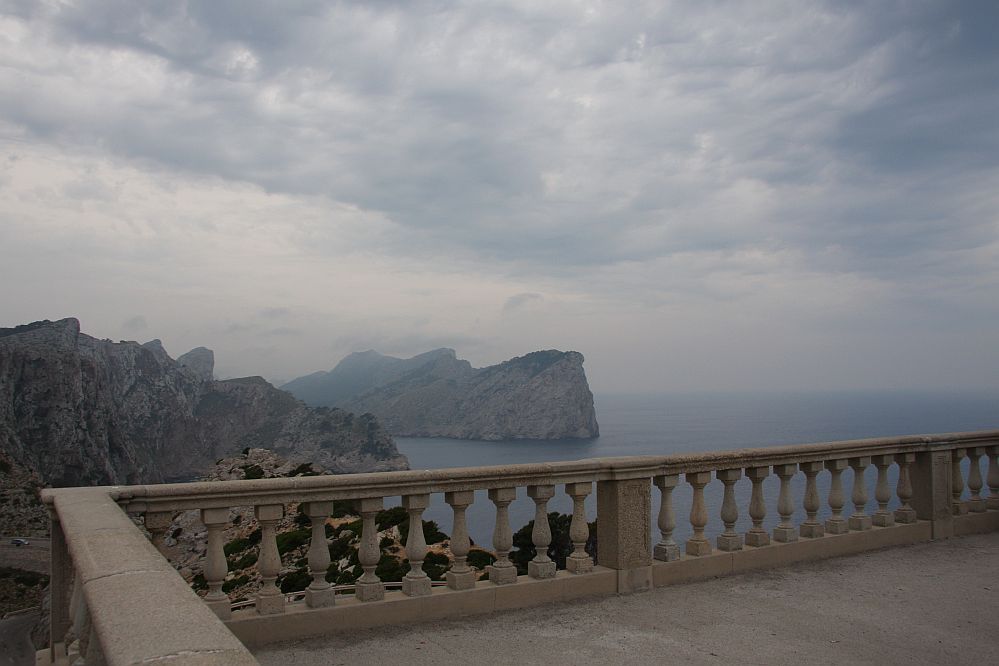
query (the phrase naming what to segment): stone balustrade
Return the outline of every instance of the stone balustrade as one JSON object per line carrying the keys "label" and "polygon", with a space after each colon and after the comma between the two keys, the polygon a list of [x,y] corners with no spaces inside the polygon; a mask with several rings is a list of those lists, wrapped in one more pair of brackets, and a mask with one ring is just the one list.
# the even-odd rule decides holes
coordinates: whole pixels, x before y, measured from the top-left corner
{"label": "stone balustrade", "polygon": [[[51,646],[44,656],[49,663],[128,664],[169,659],[171,664],[256,663],[244,646],[383,624],[451,617],[592,595],[634,592],[682,581],[999,528],[999,431],[983,432],[889,438],[684,455],[607,458],[554,463],[259,480],[48,490],[42,494],[52,516]],[[434,586],[422,566],[428,552],[422,529],[409,529],[404,551],[411,565],[398,591],[388,591],[375,572],[380,555],[376,517],[386,498],[400,496],[411,525],[419,525],[433,495],[442,495],[453,514],[450,545],[453,562],[443,585]],[[222,588],[227,571],[222,532],[234,507],[252,507],[262,530],[258,566],[263,583],[250,608],[234,610]],[[173,515],[197,509],[208,533],[203,573],[209,591],[199,599],[158,551]],[[299,503],[310,522],[312,539],[307,558],[311,582],[294,603],[274,585],[282,567],[274,529],[290,503]],[[358,554],[363,573],[347,595],[324,579],[330,560],[324,526],[336,503],[349,501],[362,518]],[[491,545],[496,557],[482,581],[467,563],[470,546],[466,512],[483,489],[495,510]],[[509,555],[514,545],[508,510],[521,487],[534,505],[533,542],[537,553],[520,577]],[[571,552],[562,571],[547,554],[552,535],[547,518],[549,502],[561,491],[572,500]],[[675,540],[677,491],[690,486],[689,536],[682,545]],[[585,500],[596,490],[597,562],[584,549],[589,535]],[[850,473],[851,512],[843,517],[845,473]],[[721,492],[718,515],[710,515],[706,493]],[[869,507],[867,469],[874,467],[874,507]],[[776,498],[768,496],[764,485],[772,475],[780,486]],[[129,515],[142,516],[151,541],[135,526]],[[739,484],[750,490],[747,507],[740,506]],[[740,515],[748,515],[747,530],[740,531]],[[717,522],[722,530],[713,540],[709,532]],[[654,511],[652,486],[660,491]]]}

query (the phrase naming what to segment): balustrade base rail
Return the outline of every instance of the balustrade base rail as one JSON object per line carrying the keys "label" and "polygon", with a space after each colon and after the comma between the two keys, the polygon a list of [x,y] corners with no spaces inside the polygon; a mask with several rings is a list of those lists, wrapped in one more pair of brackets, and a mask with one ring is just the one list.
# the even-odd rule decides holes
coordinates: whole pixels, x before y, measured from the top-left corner
{"label": "balustrade base rail", "polygon": [[[42,493],[52,517],[50,649],[39,653],[39,663],[118,664],[169,662],[173,665],[256,663],[245,647],[382,625],[460,617],[593,596],[637,592],[660,586],[964,534],[999,530],[999,431],[887,438],[685,455],[595,459],[542,464],[206,483],[47,490]],[[410,565],[398,591],[387,591],[377,572],[381,554],[378,518],[385,497],[400,496],[410,525],[420,525],[432,494],[442,494],[455,515],[448,547],[453,558],[444,588],[433,586],[423,566],[429,551],[422,529],[408,529],[404,554]],[[223,588],[229,571],[223,533],[233,519],[233,507],[252,507],[261,530],[257,566],[263,582],[252,607],[234,610]],[[163,557],[164,534],[174,513],[198,508],[207,536],[203,573],[208,592],[201,600]],[[275,585],[284,565],[277,543],[276,528],[293,502],[312,525],[307,561],[310,580],[302,602],[291,602]],[[326,577],[331,560],[325,527],[337,502],[348,502],[359,514],[356,595],[338,595]],[[475,501],[475,490],[485,490],[496,511],[489,580],[478,581],[468,562],[470,544],[465,512]],[[531,538],[536,554],[521,577],[510,558],[513,542],[508,511],[521,486],[536,506]],[[572,549],[561,572],[547,553],[553,537],[547,518],[548,502],[561,488],[574,502],[569,535]],[[691,488],[690,539],[677,544],[673,492],[682,483]],[[725,531],[711,539],[705,487],[724,486],[719,516]],[[585,500],[597,489],[597,562],[589,556]],[[747,511],[753,527],[741,532],[735,486],[745,478],[753,487]],[[779,478],[778,525],[766,530],[769,499],[762,486],[771,475]],[[823,500],[817,478],[828,473],[828,520],[819,520]],[[876,468],[872,514],[865,470]],[[661,490],[653,537],[652,485]],[[127,513],[142,515],[152,544]],[[843,473],[849,470],[851,508],[848,512]],[[800,499],[794,489],[799,473],[806,477]],[[808,518],[796,522],[798,505]],[[889,480],[897,467],[894,493]]]}

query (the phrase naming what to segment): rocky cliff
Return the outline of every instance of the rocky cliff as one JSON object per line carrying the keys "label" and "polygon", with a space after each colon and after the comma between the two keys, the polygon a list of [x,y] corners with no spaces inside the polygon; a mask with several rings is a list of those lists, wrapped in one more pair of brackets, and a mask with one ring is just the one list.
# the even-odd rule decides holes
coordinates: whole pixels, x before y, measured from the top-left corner
{"label": "rocky cliff", "polygon": [[57,486],[156,482],[197,476],[217,459],[249,447],[266,447],[294,460],[314,462],[334,472],[348,472],[399,469],[408,466],[390,438],[370,413],[359,417],[339,409],[312,409],[260,378],[212,381],[213,357],[209,349],[197,349],[183,356],[184,363],[173,360],[159,343],[111,342],[81,334],[78,320],[66,319],[54,322],[44,321],[0,331],[0,450],[20,466],[39,474],[45,483]]}
{"label": "rocky cliff", "polygon": [[599,435],[591,393],[583,369],[583,356],[577,352],[538,351],[492,366],[476,369],[450,349],[440,349],[408,359],[392,358],[373,351],[351,354],[330,371],[315,373],[292,381],[281,387],[310,404],[332,406],[374,414],[392,434],[402,436],[433,436],[483,440],[591,438]]}

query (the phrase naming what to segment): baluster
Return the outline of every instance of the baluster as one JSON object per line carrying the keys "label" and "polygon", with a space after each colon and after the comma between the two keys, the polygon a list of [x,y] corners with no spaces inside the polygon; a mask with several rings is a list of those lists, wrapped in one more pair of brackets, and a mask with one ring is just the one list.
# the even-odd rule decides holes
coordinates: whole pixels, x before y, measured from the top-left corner
{"label": "baluster", "polygon": [[223,530],[229,523],[229,508],[213,508],[211,509],[202,509],[200,514],[202,523],[207,527],[207,545],[204,570],[203,574],[208,586],[208,591],[204,599],[209,608],[221,619],[226,620],[231,618],[231,605],[227,594],[221,590],[228,570],[226,557],[224,551],[224,537]]}
{"label": "baluster", "polygon": [[312,532],[310,547],[308,553],[308,562],[309,572],[313,579],[305,592],[305,599],[307,607],[316,608],[333,606],[335,602],[335,592],[330,583],[326,581],[326,576],[330,563],[329,549],[326,538],[326,519],[331,515],[333,508],[333,501],[309,502],[304,505],[304,513],[310,518]]}
{"label": "baluster", "polygon": [[854,472],[852,495],[851,499],[854,506],[854,512],[849,518],[849,528],[856,531],[871,530],[872,524],[871,516],[867,515],[865,509],[868,498],[866,482],[864,474],[865,469],[870,465],[870,457],[860,457],[850,459],[850,465]]}
{"label": "baluster", "polygon": [[971,512],[984,512],[986,509],[986,502],[981,496],[981,490],[983,486],[983,482],[979,460],[986,450],[980,447],[976,447],[968,450],[968,454],[970,462],[968,481],[968,486],[971,496],[968,502],[968,507]]}
{"label": "baluster", "polygon": [[515,583],[517,579],[517,570],[508,557],[512,546],[512,532],[509,524],[508,509],[510,504],[516,497],[516,488],[495,488],[488,491],[489,498],[494,504],[496,508],[496,521],[493,536],[493,544],[497,559],[493,564],[486,567],[490,582],[499,585]]}
{"label": "baluster", "polygon": [[768,532],[763,526],[763,522],[766,516],[766,506],[763,493],[763,483],[770,473],[769,467],[752,467],[746,469],[746,476],[752,481],[752,489],[749,512],[753,525],[745,534],[745,544],[756,547],[762,547],[770,544],[770,536]]}
{"label": "baluster", "polygon": [[999,446],[994,446],[988,449],[989,463],[987,479],[990,493],[987,502],[989,509],[999,510]]}
{"label": "baluster", "polygon": [[678,482],[678,474],[667,474],[654,477],[654,482],[661,492],[661,499],[657,522],[661,535],[660,542],[654,547],[654,559],[662,561],[677,561],[680,556],[679,547],[674,540],[673,533],[675,529],[675,515],[672,502],[672,493]]}
{"label": "baluster", "polygon": [[704,489],[711,477],[710,472],[686,473],[684,478],[693,488],[693,499],[689,517],[693,530],[693,536],[686,542],[685,549],[686,554],[690,556],[701,556],[710,554],[712,550],[710,542],[706,539],[704,532],[708,519],[704,498]]}
{"label": "baluster", "polygon": [[899,475],[897,484],[896,493],[901,503],[901,507],[895,511],[895,520],[899,523],[908,524],[915,523],[917,518],[915,510],[911,507],[910,503],[913,493],[911,478],[911,465],[915,460],[915,453],[904,453],[894,456],[899,468]]}
{"label": "baluster", "polygon": [[773,529],[773,537],[776,542],[792,542],[798,540],[798,532],[792,522],[794,510],[794,506],[791,496],[790,482],[797,470],[796,465],[792,464],[773,465],[773,473],[780,478],[780,489],[778,503],[778,512],[780,516],[780,523]]}
{"label": "baluster", "polygon": [[738,519],[738,510],[734,495],[734,485],[742,476],[742,469],[716,470],[716,478],[723,483],[724,488],[722,505],[720,515],[724,525],[724,532],[717,537],[717,546],[720,551],[733,551],[742,550],[743,546],[742,536],[735,531],[735,524]]}
{"label": "baluster", "polygon": [[803,500],[803,506],[806,512],[806,519],[799,528],[800,536],[806,538],[816,538],[824,536],[824,529],[822,524],[817,518],[817,514],[820,507],[820,499],[817,487],[817,476],[824,466],[821,461],[800,463],[799,468],[806,476],[806,488]]}
{"label": "baluster", "polygon": [[962,515],[968,513],[968,505],[962,502],[961,498],[964,488],[964,483],[960,465],[966,454],[966,449],[955,449],[952,453],[952,501],[951,503],[953,515]]}
{"label": "baluster", "polygon": [[172,522],[173,516],[173,512],[148,512],[143,515],[144,524],[151,537],[151,541],[158,551],[166,557],[165,535]]}
{"label": "baluster", "polygon": [[831,534],[843,534],[849,531],[848,521],[841,516],[845,501],[842,483],[842,473],[849,461],[843,459],[826,461],[825,466],[831,474],[828,502],[832,516],[825,521],[825,531]]}
{"label": "baluster", "polygon": [[276,614],[285,612],[286,601],[285,597],[276,586],[276,578],[280,572],[281,564],[280,556],[277,546],[275,530],[277,524],[284,514],[284,506],[280,504],[260,505],[255,507],[255,514],[261,530],[261,538],[258,562],[258,568],[262,581],[262,586],[256,597],[256,609],[258,614]]}
{"label": "baluster", "polygon": [[358,551],[358,558],[363,570],[362,574],[356,582],[355,587],[355,597],[360,601],[365,602],[383,600],[385,592],[384,587],[375,572],[381,556],[376,519],[377,513],[383,509],[383,498],[365,498],[356,501],[362,520],[362,536]]}
{"label": "baluster", "polygon": [[410,570],[402,580],[402,592],[409,596],[425,596],[431,594],[431,580],[423,569],[423,562],[428,551],[423,530],[422,514],[429,504],[429,494],[403,496],[403,507],[407,510],[409,517],[409,530],[406,545],[406,551],[410,566]]}
{"label": "baluster", "polygon": [[566,558],[566,570],[576,574],[590,573],[593,569],[593,558],[586,552],[585,547],[589,537],[589,528],[586,520],[585,499],[592,491],[592,482],[568,483],[565,488],[567,494],[573,498],[573,512],[569,535],[573,545],[573,553]]}
{"label": "baluster", "polygon": [[747,478],[751,480],[752,486],[751,497],[749,507],[749,514],[753,525],[745,534],[745,544],[754,547],[762,547],[770,544],[770,536],[768,532],[763,526],[763,522],[766,516],[766,506],[763,491],[763,483],[770,473],[769,467],[752,467],[745,470]]}
{"label": "baluster", "polygon": [[445,500],[453,509],[453,528],[450,543],[451,552],[454,558],[454,562],[451,568],[446,574],[447,585],[450,589],[459,590],[470,589],[475,587],[477,576],[467,564],[467,558],[470,548],[470,540],[468,534],[466,522],[466,510],[474,501],[474,491],[454,491],[445,493]]}
{"label": "baluster", "polygon": [[527,494],[536,504],[534,525],[532,532],[532,541],[536,551],[536,555],[528,564],[528,574],[531,578],[540,579],[554,578],[556,571],[556,563],[548,556],[548,548],[551,542],[552,538],[547,512],[547,504],[549,499],[554,496],[554,485],[536,485],[527,487]]}
{"label": "baluster", "polygon": [[877,477],[875,491],[875,498],[878,504],[878,509],[872,517],[872,524],[881,527],[889,527],[894,525],[894,514],[887,509],[891,496],[888,480],[888,469],[894,460],[892,455],[878,455],[871,458],[877,469]]}

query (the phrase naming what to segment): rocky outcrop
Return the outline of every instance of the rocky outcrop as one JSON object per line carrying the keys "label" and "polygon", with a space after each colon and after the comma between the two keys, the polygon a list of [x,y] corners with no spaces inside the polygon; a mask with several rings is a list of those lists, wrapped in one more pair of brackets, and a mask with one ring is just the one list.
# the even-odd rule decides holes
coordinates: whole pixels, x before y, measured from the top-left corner
{"label": "rocky outcrop", "polygon": [[214,352],[204,347],[198,347],[177,358],[177,363],[182,367],[188,370],[197,378],[203,381],[210,381],[214,379]]}
{"label": "rocky outcrop", "polygon": [[192,478],[220,458],[248,447],[266,447],[296,461],[314,462],[333,472],[347,472],[400,469],[408,465],[373,415],[356,416],[339,409],[312,409],[260,378],[211,381],[212,352],[194,349],[184,365],[172,360],[158,340],[143,344],[96,339],[81,333],[78,320],[66,319],[55,322],[44,321],[0,331],[0,450],[20,466],[38,474],[45,483],[57,486],[143,483]]}
{"label": "rocky outcrop", "polygon": [[311,405],[325,405],[374,414],[392,434],[402,436],[427,436],[490,440],[591,438],[599,435],[592,397],[583,368],[583,356],[577,352],[538,351],[492,366],[476,369],[450,349],[440,349],[408,359],[392,358],[373,351],[351,354],[330,371],[312,374],[285,384],[283,388]]}

